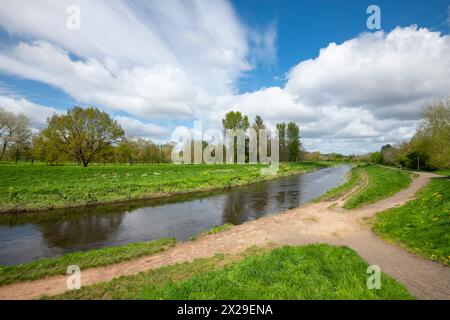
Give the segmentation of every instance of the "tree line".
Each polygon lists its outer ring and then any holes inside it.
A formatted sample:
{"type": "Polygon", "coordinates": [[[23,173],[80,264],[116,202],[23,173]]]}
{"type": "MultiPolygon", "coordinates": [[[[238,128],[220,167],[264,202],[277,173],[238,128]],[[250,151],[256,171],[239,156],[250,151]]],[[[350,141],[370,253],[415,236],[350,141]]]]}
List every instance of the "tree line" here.
{"type": "MultiPolygon", "coordinates": [[[[283,122],[284,123],[276,123],[276,129],[278,130],[279,148],[279,158],[280,162],[293,162],[300,161],[303,150],[302,148],[299,125],[294,122],[288,122],[287,124],[283,122]]],[[[222,120],[223,129],[241,129],[246,131],[250,126],[248,116],[242,114],[238,111],[229,111],[222,120]]],[[[259,141],[259,131],[267,128],[261,116],[256,115],[251,127],[256,132],[258,141],[259,141]]],[[[246,155],[248,158],[248,137],[246,140],[246,155]]],[[[268,142],[269,154],[270,152],[270,143],[268,142]]]]}
{"type": "MultiPolygon", "coordinates": [[[[91,163],[172,163],[171,156],[174,143],[156,144],[149,140],[140,138],[126,137],[124,131],[119,124],[106,113],[96,108],[87,108],[75,107],[60,115],[55,114],[47,120],[47,127],[39,132],[32,132],[29,119],[23,114],[16,115],[0,108],[0,161],[16,161],[23,160],[33,162],[37,160],[52,164],[71,162],[86,166],[91,163]]],[[[302,147],[299,126],[293,122],[275,124],[278,131],[280,162],[291,162],[306,160],[365,161],[408,168],[430,170],[441,168],[450,168],[450,98],[434,101],[426,107],[414,137],[409,141],[395,145],[385,144],[379,151],[360,156],[345,156],[337,153],[325,154],[304,151],[302,147]]],[[[257,132],[267,128],[261,116],[257,115],[251,125],[247,116],[238,111],[229,111],[222,120],[223,129],[241,129],[245,131],[251,127],[257,132]]],[[[246,138],[245,147],[248,161],[248,138],[246,138]]],[[[203,149],[208,145],[207,141],[202,141],[203,149]]]]}
{"type": "Polygon", "coordinates": [[[397,145],[386,144],[378,151],[368,155],[369,160],[374,163],[398,166],[399,167],[405,167],[418,170],[431,170],[443,168],[450,168],[450,98],[446,98],[435,101],[425,107],[422,117],[415,134],[411,140],[397,145]]]}
{"type": "MultiPolygon", "coordinates": [[[[23,114],[16,115],[0,108],[0,161],[4,160],[17,162],[18,160],[34,162],[41,161],[51,165],[67,162],[73,162],[86,167],[91,163],[172,163],[171,154],[175,143],[156,144],[149,140],[141,138],[127,137],[118,122],[110,117],[107,113],[96,108],[87,108],[75,107],[62,114],[55,114],[47,120],[47,127],[40,131],[33,133],[30,127],[30,120],[23,114]]],[[[293,122],[286,123],[278,123],[276,126],[280,133],[280,161],[299,161],[301,157],[300,129],[298,125],[293,122]]],[[[241,129],[245,131],[250,128],[248,117],[243,115],[238,111],[232,111],[227,113],[222,121],[223,129],[241,129]]],[[[260,116],[256,116],[251,126],[258,133],[262,129],[266,129],[266,125],[260,116]]],[[[248,161],[248,138],[246,138],[246,156],[248,161]]],[[[202,141],[203,149],[208,145],[207,141],[202,141]]]]}
{"type": "Polygon", "coordinates": [[[124,129],[106,113],[95,108],[87,108],[75,107],[68,110],[66,114],[60,115],[55,114],[47,120],[47,128],[33,134],[29,126],[31,121],[23,114],[15,115],[0,108],[0,141],[1,145],[0,160],[16,161],[21,160],[30,162],[39,161],[45,162],[50,165],[67,162],[73,162],[85,166],[93,162],[102,163],[171,163],[170,154],[173,146],[169,144],[158,145],[150,141],[141,138],[125,137],[124,129]]]}

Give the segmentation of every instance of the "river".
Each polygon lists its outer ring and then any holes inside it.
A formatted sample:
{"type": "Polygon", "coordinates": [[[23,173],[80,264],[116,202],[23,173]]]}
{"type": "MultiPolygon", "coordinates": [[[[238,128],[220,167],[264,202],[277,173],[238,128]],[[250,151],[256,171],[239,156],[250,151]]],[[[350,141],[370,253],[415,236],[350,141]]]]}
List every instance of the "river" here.
{"type": "Polygon", "coordinates": [[[42,212],[34,214],[47,217],[41,221],[30,215],[21,218],[20,222],[0,225],[0,265],[10,265],[32,261],[39,258],[57,256],[69,252],[122,245],[132,242],[148,241],[164,237],[173,237],[179,240],[186,240],[200,232],[225,223],[240,224],[246,221],[273,214],[297,207],[316,198],[345,181],[347,172],[351,169],[351,165],[340,165],[302,174],[220,191],[201,194],[187,195],[155,200],[134,201],[127,203],[84,208],[57,210],[48,213],[42,212]]]}

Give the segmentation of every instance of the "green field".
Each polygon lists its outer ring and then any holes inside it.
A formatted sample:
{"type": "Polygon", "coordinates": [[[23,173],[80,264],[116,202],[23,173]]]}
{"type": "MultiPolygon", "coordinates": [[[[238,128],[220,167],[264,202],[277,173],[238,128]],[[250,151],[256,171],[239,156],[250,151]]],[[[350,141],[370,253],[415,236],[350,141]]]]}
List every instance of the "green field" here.
{"type": "Polygon", "coordinates": [[[135,165],[131,166],[123,165],[101,165],[84,168],[79,166],[66,166],[20,165],[4,164],[0,165],[0,212],[41,209],[76,206],[164,196],[180,193],[203,191],[232,187],[312,170],[327,166],[327,164],[316,162],[305,162],[292,164],[281,164],[277,176],[267,176],[261,175],[261,169],[265,165],[135,165]]]}
{"type": "Polygon", "coordinates": [[[239,258],[220,255],[207,259],[200,259],[193,262],[173,265],[132,276],[120,277],[109,282],[95,285],[54,297],[58,299],[413,299],[403,286],[385,274],[381,275],[381,289],[368,289],[366,285],[368,276],[367,269],[368,265],[354,251],[346,247],[336,247],[320,244],[297,247],[284,247],[275,249],[269,252],[255,248],[248,250],[239,258]]]}
{"type": "Polygon", "coordinates": [[[450,266],[450,180],[446,179],[433,179],[425,188],[418,192],[418,198],[409,202],[405,205],[399,208],[393,208],[377,215],[373,230],[379,235],[385,238],[402,245],[411,251],[433,260],[438,261],[450,266]]]}
{"type": "Polygon", "coordinates": [[[350,197],[344,205],[344,208],[349,209],[357,208],[369,204],[374,203],[380,200],[391,196],[401,190],[409,186],[411,179],[411,173],[406,171],[375,165],[364,166],[363,169],[367,177],[367,185],[355,194],[350,197]]]}
{"type": "Polygon", "coordinates": [[[13,266],[0,266],[0,285],[29,280],[33,280],[54,275],[62,275],[66,274],[67,267],[71,265],[76,265],[83,269],[108,265],[135,258],[156,253],[175,245],[175,239],[169,238],[164,238],[149,242],[137,243],[132,243],[122,246],[98,249],[80,252],[75,252],[52,258],[44,258],[27,263],[13,266]]]}

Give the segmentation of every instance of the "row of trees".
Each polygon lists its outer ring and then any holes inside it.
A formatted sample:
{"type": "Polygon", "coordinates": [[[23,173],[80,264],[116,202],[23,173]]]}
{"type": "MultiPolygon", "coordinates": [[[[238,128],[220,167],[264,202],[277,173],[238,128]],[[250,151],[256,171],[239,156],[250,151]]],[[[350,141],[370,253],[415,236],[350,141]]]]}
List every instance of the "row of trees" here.
{"type": "Polygon", "coordinates": [[[450,98],[446,98],[435,102],[427,106],[423,113],[422,119],[414,136],[410,141],[393,146],[388,144],[383,146],[380,151],[370,154],[370,160],[375,163],[418,169],[432,170],[439,168],[450,168],[450,98]]]}
{"type": "MultiPolygon", "coordinates": [[[[276,123],[276,129],[278,130],[279,140],[279,144],[280,162],[295,162],[300,160],[301,158],[302,147],[300,139],[300,127],[294,122],[290,122],[288,123],[276,123]]],[[[238,111],[229,111],[222,120],[223,128],[224,130],[229,129],[238,129],[247,130],[250,126],[248,116],[242,114],[238,111]]],[[[267,128],[261,116],[256,115],[254,121],[251,125],[251,128],[254,129],[257,134],[258,142],[259,140],[259,131],[267,128]]],[[[248,143],[246,143],[246,147],[248,147],[248,143]]],[[[270,146],[269,141],[267,146],[270,146]]]]}
{"type": "Polygon", "coordinates": [[[125,137],[122,127],[106,113],[94,108],[85,108],[75,107],[63,115],[54,115],[48,119],[48,127],[33,135],[29,126],[30,120],[23,114],[15,115],[0,108],[0,139],[1,145],[0,160],[27,160],[33,162],[39,160],[51,164],[70,161],[86,166],[93,162],[105,163],[109,162],[132,163],[167,163],[171,161],[170,156],[172,144],[157,145],[150,141],[144,139],[125,137]]]}
{"type": "MultiPolygon", "coordinates": [[[[87,167],[91,162],[105,163],[117,162],[122,163],[171,163],[171,153],[174,145],[170,143],[161,145],[157,145],[147,139],[125,137],[124,131],[119,124],[106,113],[96,108],[88,108],[74,107],[62,115],[55,114],[47,120],[47,127],[34,135],[29,127],[30,121],[24,114],[15,115],[0,108],[0,160],[28,160],[33,162],[37,160],[52,164],[71,161],[87,167]]],[[[288,123],[278,123],[276,126],[279,131],[280,149],[280,161],[300,161],[301,145],[298,125],[293,122],[288,123]]],[[[241,129],[245,131],[250,128],[248,118],[237,111],[232,111],[227,113],[222,121],[223,129],[241,129]]],[[[266,125],[260,116],[256,116],[251,126],[258,134],[262,129],[266,129],[266,125]]],[[[248,138],[246,138],[246,156],[248,161],[248,138]]],[[[202,141],[203,149],[208,145],[206,141],[202,141]]],[[[268,145],[270,154],[270,141],[268,145]]]]}

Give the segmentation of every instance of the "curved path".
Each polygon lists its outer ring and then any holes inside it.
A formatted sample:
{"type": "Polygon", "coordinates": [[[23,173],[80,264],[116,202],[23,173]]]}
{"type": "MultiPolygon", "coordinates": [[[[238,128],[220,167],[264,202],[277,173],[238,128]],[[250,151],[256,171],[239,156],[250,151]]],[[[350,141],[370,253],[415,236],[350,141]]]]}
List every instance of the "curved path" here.
{"type": "MultiPolygon", "coordinates": [[[[206,236],[194,241],[180,243],[164,252],[104,267],[82,270],[82,286],[110,280],[118,276],[129,275],[170,264],[189,261],[199,258],[210,257],[217,253],[229,254],[238,253],[251,246],[282,245],[300,245],[320,242],[335,245],[345,245],[357,251],[368,263],[377,265],[385,272],[405,285],[414,296],[423,299],[450,299],[450,268],[440,264],[418,257],[399,247],[388,243],[376,237],[371,231],[365,219],[380,211],[401,205],[414,198],[416,192],[425,185],[434,175],[427,173],[421,173],[408,188],[386,199],[369,206],[347,212],[341,208],[342,199],[329,202],[313,203],[275,215],[248,222],[217,234],[206,236]]],[[[51,295],[62,293],[66,290],[66,276],[54,276],[34,281],[17,283],[0,287],[0,299],[28,299],[37,298],[44,294],[51,295]]]]}

